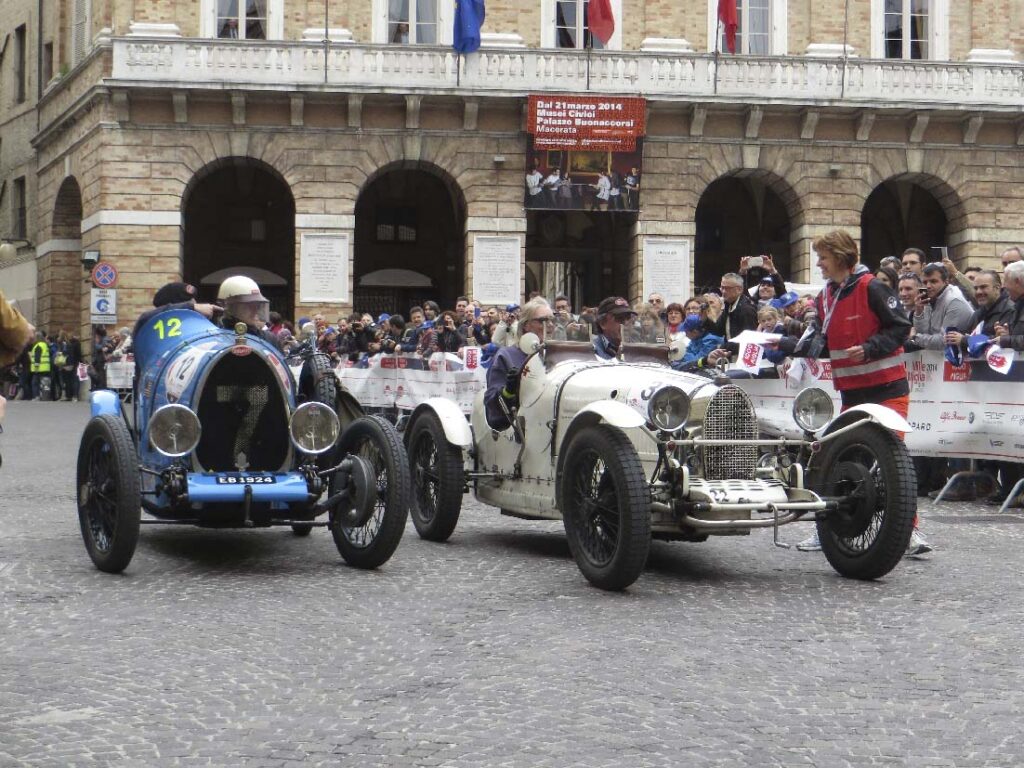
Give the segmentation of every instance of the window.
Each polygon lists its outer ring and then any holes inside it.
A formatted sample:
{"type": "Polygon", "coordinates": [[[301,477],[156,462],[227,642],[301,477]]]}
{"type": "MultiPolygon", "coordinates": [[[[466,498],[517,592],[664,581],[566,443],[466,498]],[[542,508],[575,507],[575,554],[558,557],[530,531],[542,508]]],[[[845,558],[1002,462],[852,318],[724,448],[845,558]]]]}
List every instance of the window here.
{"type": "Polygon", "coordinates": [[[556,0],[556,32],[555,39],[557,48],[585,48],[601,49],[605,46],[599,39],[593,38],[589,28],[588,12],[590,0],[556,0]]]}
{"type": "Polygon", "coordinates": [[[438,30],[438,0],[388,0],[387,42],[398,44],[424,44],[435,45],[439,43],[438,30]]]}
{"type": "Polygon", "coordinates": [[[407,206],[399,207],[379,207],[376,212],[376,242],[407,243],[413,243],[417,240],[416,208],[407,206]]]}
{"type": "MultiPolygon", "coordinates": [[[[769,55],[771,51],[771,0],[737,0],[737,15],[738,23],[736,37],[736,54],[769,55]]],[[[718,50],[727,51],[724,28],[718,50]]]]}
{"type": "Polygon", "coordinates": [[[886,0],[884,18],[885,58],[908,59],[929,59],[929,0],[886,0]]]}
{"type": "Polygon", "coordinates": [[[872,23],[871,54],[872,58],[883,58],[909,60],[933,60],[940,61],[949,59],[949,0],[872,0],[872,23]]]}
{"type": "Polygon", "coordinates": [[[26,25],[21,25],[15,29],[15,45],[14,56],[16,99],[17,104],[24,103],[26,99],[27,83],[27,70],[26,25]]]}
{"type": "Polygon", "coordinates": [[[27,238],[26,182],[25,177],[19,177],[14,180],[12,192],[12,209],[13,239],[22,240],[27,238]]]}
{"type": "MultiPolygon", "coordinates": [[[[788,0],[737,0],[737,16],[736,53],[759,56],[778,55],[786,55],[788,51],[788,0]]],[[[708,0],[708,51],[713,53],[717,39],[718,51],[728,52],[725,42],[725,31],[718,24],[718,0],[708,0]]]]}
{"type": "Polygon", "coordinates": [[[267,0],[217,0],[217,9],[216,32],[218,38],[227,39],[254,39],[263,40],[267,39],[267,0]]]}
{"type": "Polygon", "coordinates": [[[44,87],[53,78],[54,66],[54,51],[53,42],[45,43],[42,63],[43,68],[41,81],[44,87]]]}

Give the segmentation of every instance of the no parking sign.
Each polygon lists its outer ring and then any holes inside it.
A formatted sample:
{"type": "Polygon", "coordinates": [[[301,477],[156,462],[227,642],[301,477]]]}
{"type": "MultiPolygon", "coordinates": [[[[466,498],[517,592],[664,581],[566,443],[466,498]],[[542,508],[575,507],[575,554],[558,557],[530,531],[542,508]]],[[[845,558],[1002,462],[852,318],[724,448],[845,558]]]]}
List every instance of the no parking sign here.
{"type": "Polygon", "coordinates": [[[90,323],[95,324],[105,325],[117,323],[117,290],[106,288],[91,288],[90,323]]]}

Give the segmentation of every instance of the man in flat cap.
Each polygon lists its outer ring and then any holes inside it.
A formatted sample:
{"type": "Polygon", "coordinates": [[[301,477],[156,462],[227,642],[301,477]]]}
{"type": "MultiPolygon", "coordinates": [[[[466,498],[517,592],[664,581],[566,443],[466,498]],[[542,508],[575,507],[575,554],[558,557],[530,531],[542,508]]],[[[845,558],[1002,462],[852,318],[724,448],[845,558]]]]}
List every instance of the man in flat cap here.
{"type": "Polygon", "coordinates": [[[629,322],[636,318],[637,314],[631,307],[626,299],[616,296],[611,296],[602,300],[597,309],[597,323],[599,330],[593,341],[594,350],[598,357],[605,359],[612,359],[617,357],[622,339],[622,327],[624,323],[629,322]]]}

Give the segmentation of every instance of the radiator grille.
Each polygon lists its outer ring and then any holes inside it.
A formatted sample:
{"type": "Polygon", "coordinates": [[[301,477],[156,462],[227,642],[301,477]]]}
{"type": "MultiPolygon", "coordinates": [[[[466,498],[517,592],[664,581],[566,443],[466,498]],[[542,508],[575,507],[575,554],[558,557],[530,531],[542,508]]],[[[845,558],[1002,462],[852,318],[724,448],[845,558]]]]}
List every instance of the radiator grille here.
{"type": "Polygon", "coordinates": [[[204,384],[197,411],[202,427],[202,436],[196,452],[196,458],[201,468],[207,471],[231,471],[237,469],[239,454],[244,454],[248,471],[275,471],[283,468],[288,456],[287,408],[275,373],[261,356],[255,353],[242,357],[227,353],[217,361],[204,384]]]}
{"type": "MultiPolygon", "coordinates": [[[[755,439],[759,436],[755,409],[746,394],[735,385],[724,385],[713,397],[707,408],[703,428],[703,437],[710,439],[755,439]]],[[[757,448],[753,446],[708,446],[701,449],[701,458],[704,469],[704,478],[710,480],[753,479],[757,458],[757,448]]]]}

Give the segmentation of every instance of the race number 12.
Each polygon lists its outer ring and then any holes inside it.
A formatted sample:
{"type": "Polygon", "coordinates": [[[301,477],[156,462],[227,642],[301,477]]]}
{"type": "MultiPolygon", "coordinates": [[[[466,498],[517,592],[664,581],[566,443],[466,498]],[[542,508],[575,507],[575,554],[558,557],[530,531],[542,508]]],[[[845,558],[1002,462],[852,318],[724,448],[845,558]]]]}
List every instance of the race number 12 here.
{"type": "Polygon", "coordinates": [[[163,320],[157,320],[153,327],[157,333],[160,340],[181,335],[181,321],[178,317],[173,317],[168,319],[166,326],[163,320]]]}

